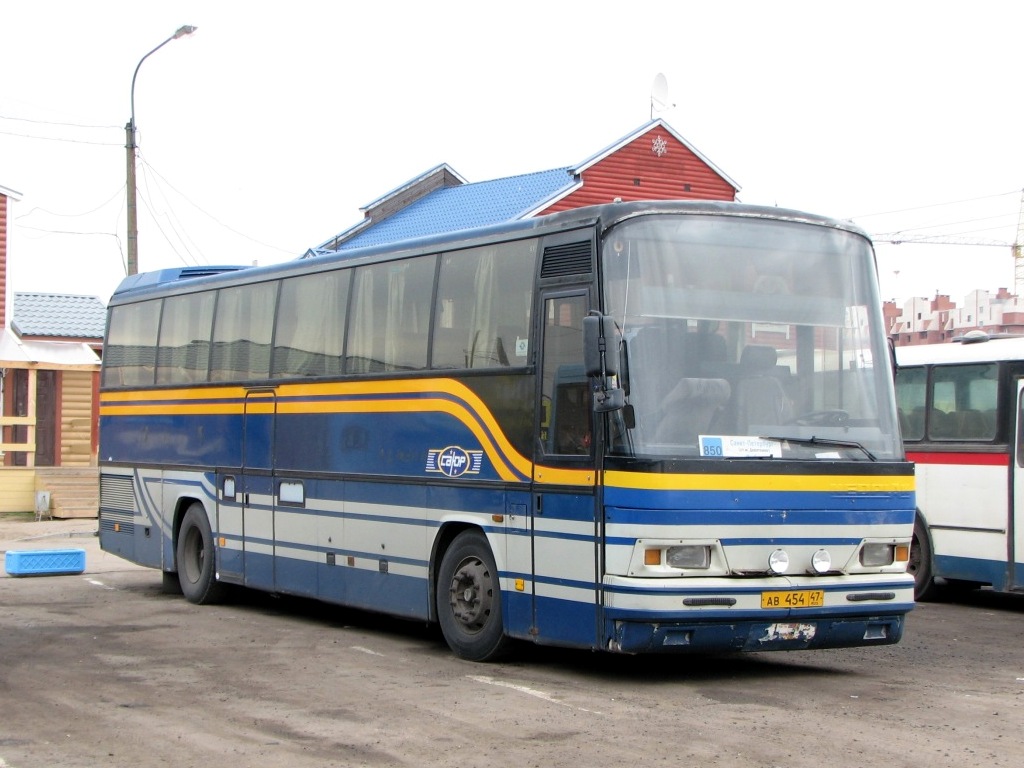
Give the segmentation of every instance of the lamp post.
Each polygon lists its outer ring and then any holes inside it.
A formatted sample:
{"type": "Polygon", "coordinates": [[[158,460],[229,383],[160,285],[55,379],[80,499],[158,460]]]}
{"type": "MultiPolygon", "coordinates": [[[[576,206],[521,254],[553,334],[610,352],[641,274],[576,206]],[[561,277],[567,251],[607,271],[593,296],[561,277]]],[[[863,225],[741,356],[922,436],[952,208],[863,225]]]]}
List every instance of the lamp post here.
{"type": "Polygon", "coordinates": [[[135,163],[136,135],[134,100],[135,82],[142,63],[151,55],[168,43],[181,37],[192,34],[198,28],[190,25],[183,25],[172,35],[142,57],[135,68],[131,85],[131,119],[125,126],[126,134],[127,184],[127,275],[135,275],[138,271],[138,237],[136,196],[137,192],[135,163]]]}

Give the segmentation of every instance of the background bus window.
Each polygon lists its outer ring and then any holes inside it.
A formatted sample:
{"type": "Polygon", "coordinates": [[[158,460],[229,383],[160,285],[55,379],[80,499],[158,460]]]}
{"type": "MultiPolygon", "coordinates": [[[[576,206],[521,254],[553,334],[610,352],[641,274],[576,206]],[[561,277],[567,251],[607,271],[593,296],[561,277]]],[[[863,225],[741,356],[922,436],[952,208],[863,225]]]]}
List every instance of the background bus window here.
{"type": "Polygon", "coordinates": [[[108,334],[104,349],[104,371],[103,386],[110,387],[152,385],[155,377],[157,338],[162,303],[158,300],[120,306],[113,309],[110,316],[108,334]]]}
{"type": "Polygon", "coordinates": [[[916,368],[898,368],[896,375],[896,391],[899,421],[903,440],[921,440],[925,435],[926,395],[927,391],[927,369],[922,367],[916,368]]]}
{"type": "Polygon", "coordinates": [[[995,438],[997,430],[996,412],[998,383],[997,377],[998,365],[991,363],[974,365],[940,366],[933,367],[932,382],[932,405],[928,421],[928,433],[931,438],[941,440],[968,440],[987,441],[995,438]]]}
{"type": "Polygon", "coordinates": [[[544,360],[543,369],[541,430],[540,439],[546,453],[560,455],[591,455],[592,430],[590,389],[583,366],[582,320],[587,310],[586,296],[581,295],[550,298],[545,303],[544,360]]]}
{"type": "Polygon", "coordinates": [[[1016,446],[1015,451],[1017,459],[1017,466],[1024,467],[1024,436],[1024,390],[1021,390],[1018,395],[1017,410],[1017,427],[1016,446]]]}

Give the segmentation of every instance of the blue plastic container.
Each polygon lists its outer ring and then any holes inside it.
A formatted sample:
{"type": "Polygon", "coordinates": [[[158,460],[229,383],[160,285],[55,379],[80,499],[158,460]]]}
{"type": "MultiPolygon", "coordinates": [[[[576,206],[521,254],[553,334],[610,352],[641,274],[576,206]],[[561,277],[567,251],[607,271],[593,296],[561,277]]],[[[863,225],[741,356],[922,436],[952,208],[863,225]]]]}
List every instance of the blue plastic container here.
{"type": "Polygon", "coordinates": [[[75,574],[81,573],[86,569],[86,550],[78,549],[53,550],[7,551],[5,558],[5,571],[12,576],[75,574]]]}

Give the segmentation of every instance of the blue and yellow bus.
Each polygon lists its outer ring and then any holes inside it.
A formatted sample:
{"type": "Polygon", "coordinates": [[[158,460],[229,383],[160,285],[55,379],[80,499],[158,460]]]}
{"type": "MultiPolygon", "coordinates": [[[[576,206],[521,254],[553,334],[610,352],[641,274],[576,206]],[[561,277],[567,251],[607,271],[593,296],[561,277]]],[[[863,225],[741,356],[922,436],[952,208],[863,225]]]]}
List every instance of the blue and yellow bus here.
{"type": "Polygon", "coordinates": [[[610,204],[411,242],[198,276],[167,271],[130,277],[111,298],[100,395],[101,546],[134,562],[159,569],[193,603],[215,602],[232,584],[436,623],[455,654],[471,661],[497,658],[515,640],[626,653],[825,648],[896,643],[913,602],[913,578],[906,572],[915,511],[912,467],[903,456],[871,242],[851,224],[782,209],[708,202],[630,202],[610,204]]]}

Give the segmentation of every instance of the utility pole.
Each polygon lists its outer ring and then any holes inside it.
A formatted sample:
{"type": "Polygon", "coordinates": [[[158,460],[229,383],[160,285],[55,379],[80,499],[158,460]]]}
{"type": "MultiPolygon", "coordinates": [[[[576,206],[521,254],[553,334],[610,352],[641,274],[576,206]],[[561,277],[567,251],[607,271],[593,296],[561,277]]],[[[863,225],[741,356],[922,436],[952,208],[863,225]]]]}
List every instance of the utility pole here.
{"type": "Polygon", "coordinates": [[[138,63],[133,74],[131,86],[131,118],[126,125],[127,197],[127,260],[126,269],[128,275],[138,274],[138,245],[136,164],[136,133],[134,97],[136,78],[143,62],[151,55],[168,43],[183,36],[190,35],[196,30],[195,26],[183,25],[171,36],[143,56],[138,63]]]}
{"type": "Polygon", "coordinates": [[[126,183],[127,195],[127,258],[126,271],[128,275],[138,274],[138,236],[136,198],[137,186],[136,181],[134,116],[126,125],[127,179],[126,183]]]}

